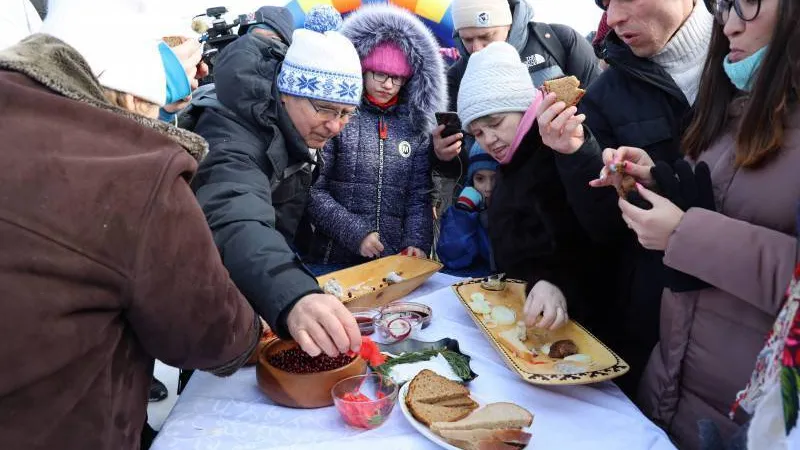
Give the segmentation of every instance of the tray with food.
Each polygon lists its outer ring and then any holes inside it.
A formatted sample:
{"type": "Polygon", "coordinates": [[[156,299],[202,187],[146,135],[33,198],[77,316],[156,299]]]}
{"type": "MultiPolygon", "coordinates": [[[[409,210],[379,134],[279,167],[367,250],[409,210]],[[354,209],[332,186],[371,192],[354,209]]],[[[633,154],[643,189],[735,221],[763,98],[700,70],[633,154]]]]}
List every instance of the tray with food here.
{"type": "Polygon", "coordinates": [[[348,308],[369,307],[381,306],[406,296],[420,286],[430,277],[442,268],[441,264],[432,260],[402,255],[393,255],[325,275],[317,278],[319,284],[323,291],[339,298],[348,308]]]}
{"type": "Polygon", "coordinates": [[[475,398],[467,388],[430,370],[424,370],[400,389],[399,400],[402,412],[411,425],[424,436],[442,448],[457,450],[521,449],[527,447],[532,435],[525,430],[533,423],[533,414],[516,404],[507,402],[487,403],[475,398]]]}
{"type": "Polygon", "coordinates": [[[533,327],[526,327],[523,315],[526,283],[518,280],[503,280],[502,289],[487,289],[486,280],[477,279],[455,284],[453,288],[475,323],[487,337],[509,367],[526,381],[533,384],[554,385],[588,384],[613,379],[628,372],[629,365],[578,323],[570,321],[558,330],[551,331],[533,327]]]}

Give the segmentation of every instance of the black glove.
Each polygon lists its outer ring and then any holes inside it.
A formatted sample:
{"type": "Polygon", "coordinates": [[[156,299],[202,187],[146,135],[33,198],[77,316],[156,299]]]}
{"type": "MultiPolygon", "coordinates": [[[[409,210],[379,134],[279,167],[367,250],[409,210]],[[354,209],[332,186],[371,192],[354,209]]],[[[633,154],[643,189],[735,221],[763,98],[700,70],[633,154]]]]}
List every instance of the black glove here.
{"type": "Polygon", "coordinates": [[[662,195],[684,211],[693,207],[697,207],[715,211],[715,203],[709,168],[705,162],[698,163],[693,171],[689,163],[684,160],[678,160],[671,166],[663,161],[658,161],[651,170],[651,174],[655,181],[662,195]]]}
{"type": "MultiPolygon", "coordinates": [[[[693,171],[689,163],[684,160],[677,160],[672,167],[664,161],[660,161],[651,169],[651,173],[662,195],[684,211],[693,207],[697,207],[715,211],[715,203],[709,168],[705,162],[698,163],[693,171]]],[[[709,284],[692,276],[665,266],[665,284],[672,292],[683,292],[700,290],[711,286],[709,284]]]]}

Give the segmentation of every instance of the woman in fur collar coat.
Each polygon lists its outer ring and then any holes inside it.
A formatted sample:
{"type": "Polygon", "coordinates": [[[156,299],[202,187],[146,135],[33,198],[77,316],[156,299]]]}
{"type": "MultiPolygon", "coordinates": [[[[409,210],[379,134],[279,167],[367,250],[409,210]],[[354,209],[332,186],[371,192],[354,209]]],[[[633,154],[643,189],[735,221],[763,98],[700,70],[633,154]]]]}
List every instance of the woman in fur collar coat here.
{"type": "Polygon", "coordinates": [[[345,20],[342,31],[354,44],[362,61],[365,88],[360,110],[339,136],[328,143],[323,152],[324,163],[320,177],[311,191],[309,214],[315,229],[309,259],[317,264],[358,263],[366,259],[401,253],[424,256],[430,251],[432,237],[431,177],[428,156],[431,149],[430,133],[435,126],[434,112],[446,110],[446,85],[443,62],[434,36],[414,15],[396,7],[381,5],[360,8],[345,20]]]}

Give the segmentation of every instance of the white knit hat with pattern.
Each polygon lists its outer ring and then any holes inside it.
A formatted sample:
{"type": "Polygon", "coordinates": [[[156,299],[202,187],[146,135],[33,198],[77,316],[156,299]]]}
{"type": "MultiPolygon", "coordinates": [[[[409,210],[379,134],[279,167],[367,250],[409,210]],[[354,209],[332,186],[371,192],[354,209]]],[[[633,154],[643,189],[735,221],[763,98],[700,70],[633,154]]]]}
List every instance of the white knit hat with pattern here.
{"type": "Polygon", "coordinates": [[[512,15],[510,6],[507,0],[453,0],[451,6],[451,10],[454,27],[457,30],[473,27],[486,28],[490,27],[507,26],[512,24],[512,15]]]}
{"type": "Polygon", "coordinates": [[[508,112],[525,112],[533,102],[536,92],[526,65],[520,61],[520,56],[513,46],[505,42],[493,42],[479,52],[471,55],[459,89],[457,100],[458,114],[464,129],[468,129],[469,124],[475,120],[492,114],[508,112]]]}
{"type": "Polygon", "coordinates": [[[304,28],[294,30],[291,44],[288,49],[278,79],[278,87],[280,92],[285,94],[330,102],[358,106],[361,101],[363,85],[361,62],[353,44],[337,30],[342,21],[338,12],[329,5],[320,5],[312,9],[307,16],[304,28]]]}

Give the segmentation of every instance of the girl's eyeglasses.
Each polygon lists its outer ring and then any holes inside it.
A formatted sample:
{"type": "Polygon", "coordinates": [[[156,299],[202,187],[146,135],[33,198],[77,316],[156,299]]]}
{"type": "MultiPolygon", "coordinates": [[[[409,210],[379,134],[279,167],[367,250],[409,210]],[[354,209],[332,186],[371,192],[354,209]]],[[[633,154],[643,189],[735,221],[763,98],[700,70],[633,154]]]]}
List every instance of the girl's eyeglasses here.
{"type": "Polygon", "coordinates": [[[724,26],[730,17],[730,12],[732,8],[738,17],[743,21],[747,22],[752,21],[759,15],[762,1],[760,0],[704,0],[707,8],[712,13],[719,24],[724,26]]]}
{"type": "Polygon", "coordinates": [[[392,84],[395,86],[403,86],[407,81],[405,77],[399,76],[391,76],[385,73],[372,72],[372,78],[376,81],[380,83],[384,83],[387,79],[391,78],[392,84]]]}

